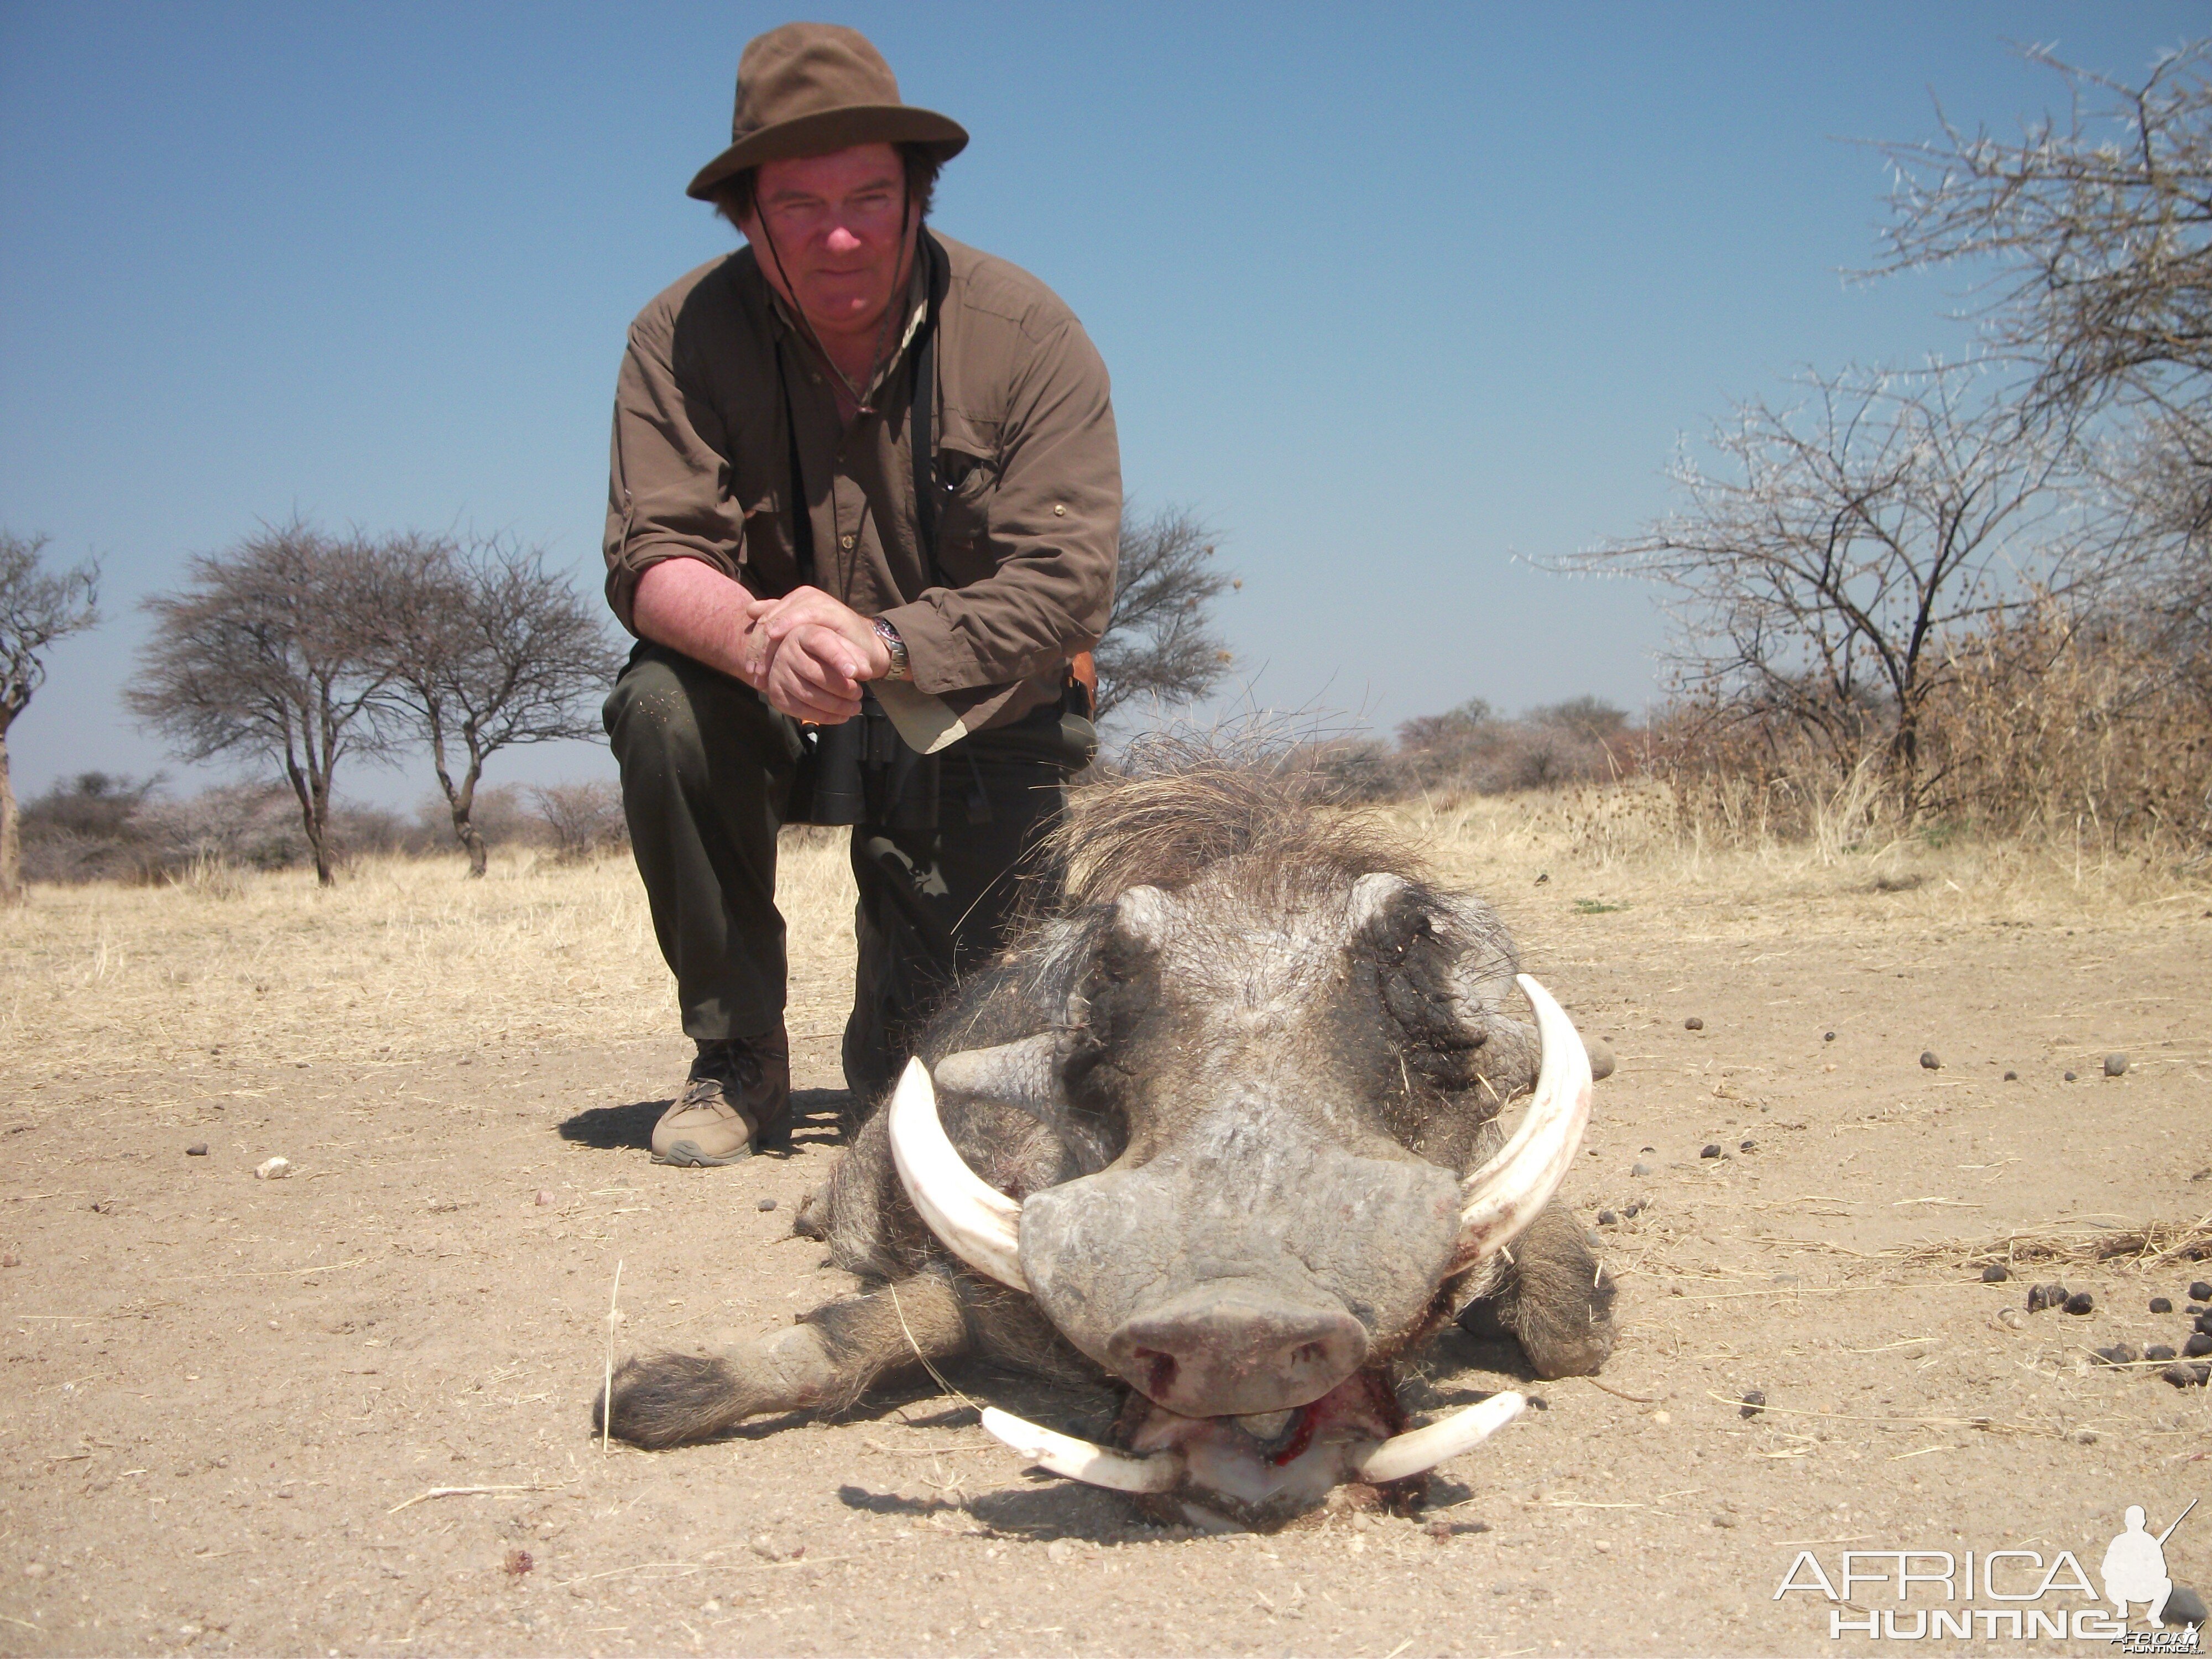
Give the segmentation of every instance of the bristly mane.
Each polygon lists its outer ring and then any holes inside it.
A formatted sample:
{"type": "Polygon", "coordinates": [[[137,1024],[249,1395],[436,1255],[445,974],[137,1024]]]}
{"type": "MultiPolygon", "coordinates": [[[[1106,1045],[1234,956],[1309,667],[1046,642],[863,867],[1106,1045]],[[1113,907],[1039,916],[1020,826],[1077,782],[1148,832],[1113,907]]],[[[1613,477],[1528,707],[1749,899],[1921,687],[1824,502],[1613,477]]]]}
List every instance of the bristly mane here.
{"type": "Polygon", "coordinates": [[[1067,817],[1048,842],[1047,852],[1065,883],[1060,903],[1068,912],[1108,902],[1132,887],[1145,884],[1176,890],[1224,860],[1245,856],[1276,869],[1350,878],[1384,871],[1419,882],[1425,874],[1419,858],[1400,836],[1370,814],[1333,805],[1325,783],[1310,770],[1280,760],[1247,761],[1185,752],[1072,790],[1067,817]]]}

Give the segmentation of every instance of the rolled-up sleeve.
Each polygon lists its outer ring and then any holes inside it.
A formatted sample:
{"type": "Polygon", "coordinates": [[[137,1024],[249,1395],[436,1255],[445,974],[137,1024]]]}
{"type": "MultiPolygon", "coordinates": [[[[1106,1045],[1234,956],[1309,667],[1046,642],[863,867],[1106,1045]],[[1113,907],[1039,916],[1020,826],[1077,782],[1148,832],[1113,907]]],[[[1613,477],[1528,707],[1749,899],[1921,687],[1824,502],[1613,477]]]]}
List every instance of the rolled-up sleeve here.
{"type": "Polygon", "coordinates": [[[1053,672],[1063,659],[1095,645],[1109,617],[1116,569],[1121,498],[1118,446],[1105,365],[1079,324],[1065,316],[1033,343],[1012,388],[998,457],[1000,473],[989,512],[989,548],[996,568],[988,578],[956,588],[938,587],[884,614],[908,645],[915,684],[923,691],[940,695],[1022,681],[1053,672]]]}
{"type": "Polygon", "coordinates": [[[674,316],[664,296],[633,323],[618,379],[613,419],[608,508],[604,542],[608,603],[624,628],[635,634],[633,611],[638,579],[652,565],[671,557],[697,557],[733,579],[738,578],[744,523],[742,509],[728,497],[726,437],[707,401],[685,393],[674,360],[674,316]]]}

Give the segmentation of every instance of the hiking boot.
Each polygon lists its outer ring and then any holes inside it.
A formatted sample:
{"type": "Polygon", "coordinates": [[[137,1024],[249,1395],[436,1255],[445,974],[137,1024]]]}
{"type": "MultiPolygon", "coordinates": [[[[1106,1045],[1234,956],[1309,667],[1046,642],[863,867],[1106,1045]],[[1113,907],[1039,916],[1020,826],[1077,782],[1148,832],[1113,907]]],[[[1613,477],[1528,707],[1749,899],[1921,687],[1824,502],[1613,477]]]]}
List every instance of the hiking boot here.
{"type": "Polygon", "coordinates": [[[720,1166],[740,1161],[759,1149],[788,1150],[790,1144],[788,1038],[781,1024],[774,1033],[756,1039],[701,1042],[684,1089],[658,1121],[650,1141],[653,1162],[685,1166],[720,1166]]]}

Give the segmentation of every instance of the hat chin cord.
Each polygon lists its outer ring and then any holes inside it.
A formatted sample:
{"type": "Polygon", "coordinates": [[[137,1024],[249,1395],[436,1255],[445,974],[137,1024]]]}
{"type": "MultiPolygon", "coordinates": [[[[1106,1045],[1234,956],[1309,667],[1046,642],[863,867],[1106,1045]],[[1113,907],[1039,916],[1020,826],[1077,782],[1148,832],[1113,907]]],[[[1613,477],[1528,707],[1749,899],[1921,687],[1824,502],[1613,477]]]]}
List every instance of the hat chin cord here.
{"type": "MultiPolygon", "coordinates": [[[[756,216],[785,290],[811,344],[854,401],[857,415],[874,414],[863,386],[856,386],[824,347],[784,265],[766,214],[756,205],[756,216]]],[[[899,261],[884,310],[866,379],[872,383],[882,363],[891,323],[896,316],[896,299],[909,270],[908,238],[912,222],[913,195],[902,180],[903,197],[899,242],[899,261]]]]}

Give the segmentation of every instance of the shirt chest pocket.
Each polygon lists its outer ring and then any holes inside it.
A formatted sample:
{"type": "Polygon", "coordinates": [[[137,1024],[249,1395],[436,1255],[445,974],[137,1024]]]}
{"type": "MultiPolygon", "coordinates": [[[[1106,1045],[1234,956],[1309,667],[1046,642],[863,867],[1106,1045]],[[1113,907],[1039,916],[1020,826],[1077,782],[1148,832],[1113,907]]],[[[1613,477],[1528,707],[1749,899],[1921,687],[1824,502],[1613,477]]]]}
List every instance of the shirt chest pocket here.
{"type": "Polygon", "coordinates": [[[1000,480],[998,426],[947,409],[936,453],[938,557],[946,578],[955,586],[990,575],[996,565],[991,551],[992,510],[1000,480]]]}

